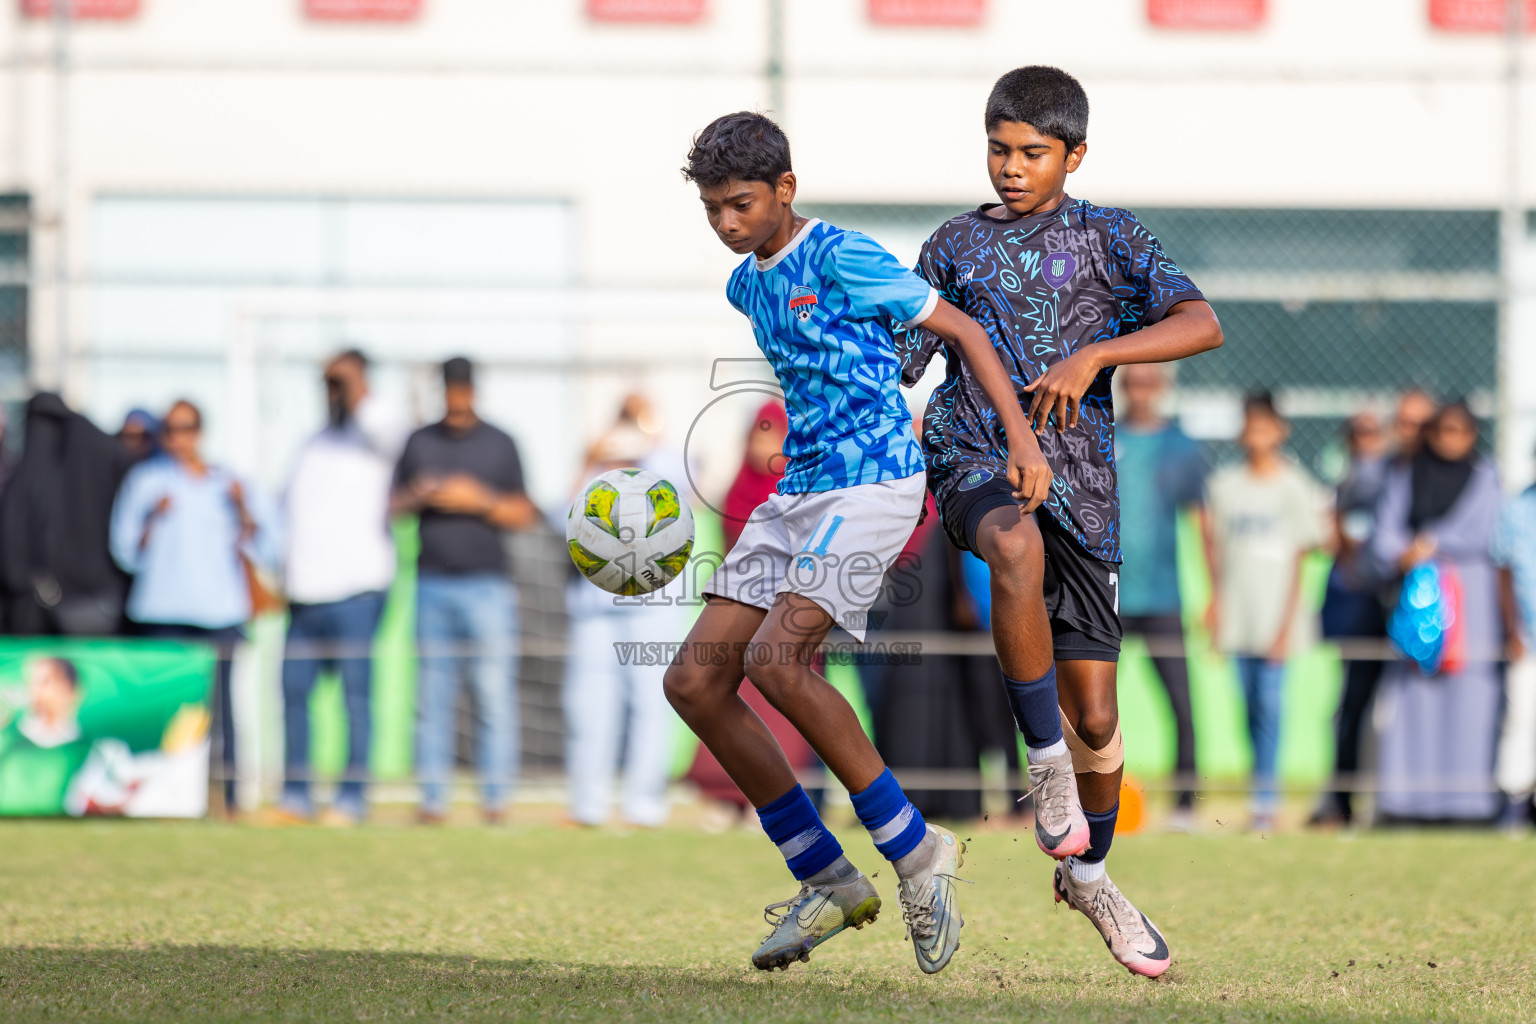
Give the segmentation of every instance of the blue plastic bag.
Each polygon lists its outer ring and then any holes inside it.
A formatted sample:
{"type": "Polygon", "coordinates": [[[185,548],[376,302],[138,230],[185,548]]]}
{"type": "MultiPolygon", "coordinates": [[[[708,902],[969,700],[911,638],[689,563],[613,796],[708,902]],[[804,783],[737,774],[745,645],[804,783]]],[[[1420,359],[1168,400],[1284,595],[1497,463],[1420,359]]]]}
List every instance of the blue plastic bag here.
{"type": "Polygon", "coordinates": [[[1455,619],[1453,603],[1449,600],[1440,567],[1433,561],[1427,561],[1410,569],[1404,579],[1397,604],[1388,622],[1387,634],[1400,651],[1415,662],[1426,675],[1433,675],[1440,669],[1445,653],[1447,640],[1455,619]]]}

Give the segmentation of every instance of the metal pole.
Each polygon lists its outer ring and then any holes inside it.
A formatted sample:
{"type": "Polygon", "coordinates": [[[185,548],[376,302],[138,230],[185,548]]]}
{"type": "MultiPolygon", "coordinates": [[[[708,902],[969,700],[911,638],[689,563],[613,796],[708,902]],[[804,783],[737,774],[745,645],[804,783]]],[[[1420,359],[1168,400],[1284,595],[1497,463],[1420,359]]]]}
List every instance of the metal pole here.
{"type": "Polygon", "coordinates": [[[768,52],[765,72],[767,80],[769,100],[769,114],[782,125],[785,119],[784,69],[784,0],[767,0],[768,30],[768,52]]]}
{"type": "Polygon", "coordinates": [[[55,317],[53,364],[55,380],[46,382],[76,401],[79,396],[70,394],[74,389],[73,356],[70,345],[68,233],[69,180],[69,87],[70,61],[69,44],[74,0],[52,0],[54,94],[53,113],[54,168],[53,193],[54,261],[53,274],[55,317]]]}
{"type": "Polygon", "coordinates": [[[1499,326],[1498,443],[1498,460],[1502,473],[1508,479],[1518,479],[1525,462],[1516,416],[1523,413],[1532,396],[1517,394],[1517,389],[1531,389],[1530,381],[1522,385],[1515,370],[1522,360],[1516,350],[1519,341],[1514,335],[1518,269],[1525,232],[1524,213],[1520,189],[1520,96],[1521,82],[1520,49],[1524,24],[1524,0],[1506,0],[1505,37],[1505,173],[1500,222],[1499,326]]]}

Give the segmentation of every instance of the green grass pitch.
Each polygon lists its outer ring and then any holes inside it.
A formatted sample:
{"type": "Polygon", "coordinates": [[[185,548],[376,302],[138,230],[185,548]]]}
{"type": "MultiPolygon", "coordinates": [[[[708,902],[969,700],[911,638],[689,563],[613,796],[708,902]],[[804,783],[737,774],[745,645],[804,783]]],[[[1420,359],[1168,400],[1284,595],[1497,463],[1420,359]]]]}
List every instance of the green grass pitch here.
{"type": "Polygon", "coordinates": [[[1121,837],[1111,860],[1112,875],[1168,934],[1177,963],[1159,983],[1132,977],[1112,961],[1084,918],[1051,902],[1048,862],[1023,831],[970,831],[962,949],[945,974],[921,976],[904,941],[890,873],[855,827],[840,826],[851,853],[888,896],[875,926],[839,936],[785,974],[756,973],[747,959],[764,932],[759,908],[793,892],[781,862],[761,835],[707,835],[681,828],[631,834],[524,826],[510,830],[386,828],[272,831],[219,826],[118,823],[0,824],[0,1021],[282,1020],[839,1021],[1528,1021],[1536,1019],[1536,857],[1531,844],[1486,834],[1378,834],[1355,838],[1227,835],[1121,837]]]}

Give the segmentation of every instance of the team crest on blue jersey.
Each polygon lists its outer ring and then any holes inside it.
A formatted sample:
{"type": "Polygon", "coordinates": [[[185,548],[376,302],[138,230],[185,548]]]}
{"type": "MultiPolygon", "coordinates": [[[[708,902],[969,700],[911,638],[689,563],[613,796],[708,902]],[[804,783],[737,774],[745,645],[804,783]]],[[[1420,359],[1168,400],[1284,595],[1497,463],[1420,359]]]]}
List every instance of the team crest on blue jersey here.
{"type": "Polygon", "coordinates": [[[1049,286],[1053,289],[1058,289],[1070,279],[1075,271],[1075,260],[1071,253],[1063,252],[1053,252],[1046,256],[1042,264],[1042,275],[1049,286]]]}
{"type": "Polygon", "coordinates": [[[818,301],[815,293],[810,287],[798,286],[791,291],[788,304],[791,311],[802,323],[810,320],[812,306],[816,305],[818,301]]]}

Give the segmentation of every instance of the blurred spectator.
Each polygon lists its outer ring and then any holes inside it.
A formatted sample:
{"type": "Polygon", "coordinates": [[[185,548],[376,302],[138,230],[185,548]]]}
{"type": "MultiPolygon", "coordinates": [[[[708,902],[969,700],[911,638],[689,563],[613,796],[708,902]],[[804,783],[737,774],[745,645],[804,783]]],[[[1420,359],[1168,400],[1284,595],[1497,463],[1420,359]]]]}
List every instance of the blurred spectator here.
{"type": "MultiPolygon", "coordinates": [[[[788,461],[781,450],[787,433],[787,418],[782,401],[770,400],[759,408],[746,435],[742,462],[723,501],[721,525],[727,552],[734,545],[754,510],[774,492],[788,461]]],[[[707,803],[706,828],[722,827],[751,810],[750,804],[707,748],[700,743],[685,778],[697,785],[707,803]]],[[[801,771],[818,763],[813,751],[798,731],[745,678],[737,692],[768,727],[793,767],[801,771]]]]}
{"type": "Polygon", "coordinates": [[[1393,421],[1394,447],[1392,458],[1395,463],[1405,463],[1416,455],[1423,445],[1424,429],[1437,412],[1437,402],[1427,393],[1418,389],[1413,389],[1401,395],[1393,421]]]}
{"type": "Polygon", "coordinates": [[[291,604],[282,682],[284,704],[286,780],[280,812],[303,818],[311,817],[309,700],[322,668],[335,669],[340,675],[347,715],[349,739],[347,768],[328,818],[336,824],[354,823],[366,817],[366,785],[371,732],[372,644],[397,565],[389,526],[389,501],[392,473],[404,436],[389,411],[368,391],[368,359],[355,349],[335,356],[324,368],[328,422],[301,450],[286,493],[286,588],[291,604]]]}
{"type": "MultiPolygon", "coordinates": [[[[570,616],[570,654],[563,693],[571,819],[588,826],[604,824],[611,810],[613,781],[622,757],[624,778],[619,803],[620,817],[628,824],[650,827],[663,825],[669,812],[665,791],[669,766],[669,734],[674,718],[661,686],[666,665],[620,664],[616,652],[618,643],[668,643],[686,634],[687,620],[665,592],[634,599],[618,599],[576,575],[568,586],[567,609],[570,616]]],[[[660,443],[660,421],[646,397],[635,393],[626,397],[615,421],[592,446],[578,478],[579,487],[608,470],[626,467],[646,468],[684,490],[687,478],[681,454],[660,443]]]]}
{"type": "MultiPolygon", "coordinates": [[[[1347,470],[1336,491],[1333,509],[1334,560],[1320,617],[1324,636],[1345,641],[1385,637],[1386,618],[1378,580],[1364,551],[1374,531],[1376,507],[1385,483],[1389,454],[1382,426],[1372,412],[1360,412],[1349,419],[1346,425],[1347,470]]],[[[1358,773],[1361,731],[1385,663],[1377,658],[1345,657],[1343,687],[1336,719],[1334,778],[1347,780],[1358,773]]],[[[1319,825],[1348,825],[1353,818],[1352,793],[1341,781],[1335,790],[1325,794],[1308,824],[1319,825]]],[[[1408,395],[1401,404],[1412,405],[1408,395]]],[[[1406,420],[1400,409],[1398,422],[1406,420]]]]}
{"type": "Polygon", "coordinates": [[[136,407],[127,414],[117,436],[119,442],[127,452],[132,463],[138,463],[158,453],[157,436],[160,430],[158,419],[148,410],[136,407]]]}
{"type": "Polygon", "coordinates": [[[1175,770],[1183,781],[1168,827],[1181,831],[1192,830],[1196,752],[1189,677],[1185,656],[1177,545],[1179,513],[1193,509],[1205,521],[1206,466],[1199,447],[1179,427],[1161,415],[1160,404],[1167,387],[1166,369],[1156,364],[1129,364],[1118,371],[1127,411],[1115,430],[1115,457],[1122,505],[1137,512],[1122,518],[1119,608],[1125,633],[1142,635],[1150,642],[1152,663],[1168,696],[1176,729],[1175,770]]]}
{"type": "Polygon", "coordinates": [[[1210,532],[1208,561],[1212,576],[1212,596],[1206,623],[1220,650],[1233,656],[1246,702],[1246,719],[1253,752],[1252,827],[1256,830],[1272,829],[1278,807],[1277,773],[1285,660],[1312,644],[1313,621],[1302,606],[1301,573],[1304,557],[1324,541],[1316,487],[1308,474],[1281,452],[1290,430],[1267,392],[1247,397],[1240,441],[1245,461],[1219,469],[1210,481],[1210,532]]]}
{"type": "Polygon", "coordinates": [[[445,413],[442,420],[412,433],[395,468],[391,509],[395,515],[418,514],[420,543],[417,591],[417,635],[420,665],[417,698],[417,765],[423,784],[422,822],[435,824],[445,819],[455,751],[455,715],[462,674],[468,673],[476,694],[478,760],[486,822],[504,822],[518,759],[519,737],[516,670],[518,650],[517,597],[501,535],[503,531],[529,528],[540,516],[526,495],[517,447],[509,435],[481,420],[476,413],[472,363],[458,356],[443,363],[445,413]]]}
{"type": "MultiPolygon", "coordinates": [[[[12,470],[12,457],[8,443],[8,414],[6,405],[0,401],[0,494],[3,494],[6,482],[12,470]]],[[[3,624],[3,613],[0,613],[0,624],[3,624]]]]}
{"type": "Polygon", "coordinates": [[[1500,491],[1496,468],[1477,453],[1478,425],[1466,406],[1455,402],[1440,409],[1425,429],[1423,448],[1409,459],[1396,461],[1387,477],[1370,552],[1384,578],[1398,578],[1418,564],[1433,559],[1455,579],[1459,598],[1455,612],[1464,656],[1429,677],[1410,659],[1392,662],[1382,680],[1377,718],[1380,723],[1378,813],[1386,820],[1431,822],[1491,820],[1500,808],[1492,774],[1501,698],[1497,667],[1500,625],[1496,575],[1489,553],[1499,518],[1500,491]]]}
{"type": "Polygon", "coordinates": [[[1536,788],[1536,484],[1505,503],[1492,549],[1493,562],[1498,566],[1508,668],[1506,678],[1506,702],[1496,770],[1497,783],[1508,799],[1505,824],[1513,829],[1532,824],[1532,795],[1536,788]]]}
{"type": "Polygon", "coordinates": [[[109,527],[114,497],[128,469],[129,459],[114,439],[68,408],[57,394],[39,393],[27,403],[24,449],[0,497],[0,590],[4,590],[0,614],[5,632],[22,635],[110,635],[120,630],[128,580],[113,562],[109,546],[109,527]]]}
{"type": "Polygon", "coordinates": [[[126,476],[111,515],[112,556],[133,578],[127,605],[127,616],[143,636],[212,642],[218,653],[214,702],[221,741],[216,760],[223,774],[226,813],[235,809],[235,735],[230,695],[231,659],[245,623],[252,617],[257,567],[274,568],[281,556],[275,511],[256,488],[227,469],[206,463],[200,451],[202,418],[197,406],[178,400],[162,418],[160,441],[163,453],[138,464],[126,476]]]}

